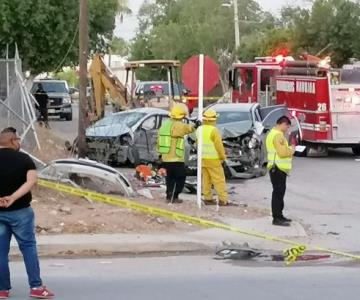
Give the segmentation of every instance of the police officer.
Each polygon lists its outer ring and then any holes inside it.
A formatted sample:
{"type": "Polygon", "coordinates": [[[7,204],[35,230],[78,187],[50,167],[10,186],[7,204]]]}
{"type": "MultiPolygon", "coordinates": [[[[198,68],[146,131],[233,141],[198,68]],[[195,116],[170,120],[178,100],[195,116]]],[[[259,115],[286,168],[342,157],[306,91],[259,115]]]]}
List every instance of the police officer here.
{"type": "Polygon", "coordinates": [[[219,131],[215,126],[218,115],[214,109],[208,109],[203,114],[203,125],[198,128],[197,132],[197,136],[202,132],[202,182],[203,188],[202,192],[204,196],[204,204],[217,204],[213,199],[212,192],[212,187],[213,185],[218,195],[220,207],[228,205],[228,196],[224,170],[222,166],[223,162],[226,160],[226,156],[221,136],[219,131]]]}
{"type": "Polygon", "coordinates": [[[183,201],[179,197],[179,195],[182,191],[185,184],[186,176],[186,170],[184,161],[185,147],[184,136],[195,131],[195,126],[186,124],[182,121],[187,115],[187,113],[181,105],[175,105],[172,109],[169,115],[170,119],[164,122],[159,130],[158,139],[158,151],[162,158],[163,166],[166,170],[166,198],[168,202],[175,203],[180,203],[183,201]]]}
{"type": "Polygon", "coordinates": [[[286,180],[292,168],[292,159],[295,151],[293,146],[289,146],[285,135],[289,129],[291,123],[289,118],[286,116],[282,116],[277,121],[276,125],[269,133],[266,139],[266,143],[268,163],[268,167],[273,188],[271,205],[272,207],[273,225],[284,226],[289,226],[291,221],[291,220],[283,216],[284,201],[284,197],[286,189],[286,180]]]}

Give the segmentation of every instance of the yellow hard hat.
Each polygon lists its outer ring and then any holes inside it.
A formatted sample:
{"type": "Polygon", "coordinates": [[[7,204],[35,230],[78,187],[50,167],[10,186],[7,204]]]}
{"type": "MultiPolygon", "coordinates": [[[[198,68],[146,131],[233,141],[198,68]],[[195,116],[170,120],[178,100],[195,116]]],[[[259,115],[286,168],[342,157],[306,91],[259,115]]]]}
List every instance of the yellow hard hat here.
{"type": "Polygon", "coordinates": [[[184,119],[182,118],[186,117],[187,113],[184,109],[182,105],[175,105],[172,109],[170,113],[169,114],[170,117],[174,119],[184,119]]]}
{"type": "Polygon", "coordinates": [[[210,109],[206,110],[203,114],[203,120],[206,121],[216,121],[219,115],[218,115],[216,111],[212,109],[210,109]]]}

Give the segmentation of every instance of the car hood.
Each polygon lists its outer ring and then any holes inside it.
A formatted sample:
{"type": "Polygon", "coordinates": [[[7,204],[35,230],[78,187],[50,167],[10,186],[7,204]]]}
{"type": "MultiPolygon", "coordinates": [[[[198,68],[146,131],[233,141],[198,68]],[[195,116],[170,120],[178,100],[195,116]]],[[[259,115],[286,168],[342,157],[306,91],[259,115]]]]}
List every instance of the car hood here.
{"type": "Polygon", "coordinates": [[[242,121],[229,123],[223,124],[218,124],[217,127],[219,130],[221,134],[223,139],[231,138],[235,138],[247,133],[247,132],[253,128],[253,124],[252,121],[248,120],[249,121],[242,121]]]}
{"type": "Polygon", "coordinates": [[[104,125],[90,126],[86,131],[86,136],[89,137],[115,137],[123,135],[129,133],[131,133],[131,129],[127,126],[124,124],[112,124],[110,125],[104,125]]]}

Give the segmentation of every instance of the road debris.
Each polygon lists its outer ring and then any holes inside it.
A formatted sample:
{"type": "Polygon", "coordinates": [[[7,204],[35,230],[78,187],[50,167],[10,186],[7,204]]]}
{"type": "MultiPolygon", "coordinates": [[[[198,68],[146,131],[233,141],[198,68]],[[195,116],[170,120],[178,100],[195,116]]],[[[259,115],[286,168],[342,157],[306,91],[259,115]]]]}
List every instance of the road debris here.
{"type": "Polygon", "coordinates": [[[80,186],[84,188],[91,189],[104,193],[104,192],[124,195],[128,197],[134,196],[135,194],[130,182],[121,172],[107,165],[84,159],[61,159],[52,161],[42,169],[39,172],[39,178],[65,183],[70,183],[75,186],[80,186]]]}
{"type": "Polygon", "coordinates": [[[223,242],[223,246],[215,252],[219,259],[224,259],[245,260],[249,260],[260,255],[262,253],[255,249],[250,248],[249,244],[247,243],[241,244],[243,245],[230,242],[223,242]]]}

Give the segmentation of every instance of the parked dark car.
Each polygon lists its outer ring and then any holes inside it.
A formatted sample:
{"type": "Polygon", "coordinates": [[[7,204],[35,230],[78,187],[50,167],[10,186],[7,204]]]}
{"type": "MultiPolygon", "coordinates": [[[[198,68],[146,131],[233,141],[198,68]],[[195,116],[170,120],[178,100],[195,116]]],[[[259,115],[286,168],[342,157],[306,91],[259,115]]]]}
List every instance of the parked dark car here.
{"type": "MultiPolygon", "coordinates": [[[[166,81],[140,81],[137,85],[134,91],[136,97],[142,97],[147,98],[158,97],[169,96],[169,83],[166,81]]],[[[175,83],[173,84],[174,92],[174,97],[179,97],[181,93],[183,95],[187,93],[189,91],[181,84],[175,83]]]]}

